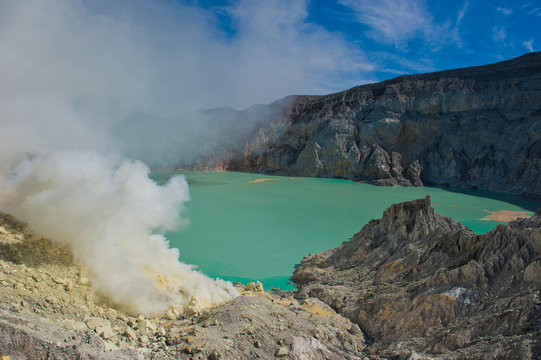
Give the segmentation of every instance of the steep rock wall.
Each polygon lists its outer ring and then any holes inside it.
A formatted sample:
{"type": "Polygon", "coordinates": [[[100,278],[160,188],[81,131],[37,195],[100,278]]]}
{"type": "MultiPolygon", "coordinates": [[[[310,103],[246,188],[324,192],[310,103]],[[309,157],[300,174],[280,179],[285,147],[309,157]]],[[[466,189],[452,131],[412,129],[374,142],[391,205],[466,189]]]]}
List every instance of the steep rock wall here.
{"type": "Polygon", "coordinates": [[[177,166],[187,168],[214,168],[296,176],[335,177],[383,185],[421,186],[425,184],[479,188],[541,199],[541,52],[535,52],[510,60],[490,65],[400,77],[379,83],[360,86],[342,92],[324,96],[306,96],[288,97],[268,105],[258,105],[243,111],[236,112],[231,109],[216,109],[205,112],[209,123],[226,124],[231,122],[230,118],[240,119],[238,130],[213,137],[211,141],[198,141],[208,150],[177,166]]]}
{"type": "Polygon", "coordinates": [[[267,148],[259,156],[255,170],[261,172],[306,176],[337,177],[389,185],[419,185],[423,183],[487,189],[540,198],[541,191],[541,53],[531,53],[515,59],[491,65],[401,77],[380,83],[361,86],[342,92],[326,96],[299,96],[291,107],[288,127],[278,137],[267,143],[267,148]]]}

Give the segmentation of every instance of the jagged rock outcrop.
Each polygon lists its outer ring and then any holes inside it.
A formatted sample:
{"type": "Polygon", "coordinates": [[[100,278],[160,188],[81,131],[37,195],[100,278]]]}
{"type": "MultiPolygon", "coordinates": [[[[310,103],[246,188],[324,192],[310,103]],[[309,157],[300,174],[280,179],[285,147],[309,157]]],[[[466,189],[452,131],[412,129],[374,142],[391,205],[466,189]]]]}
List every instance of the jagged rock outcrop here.
{"type": "Polygon", "coordinates": [[[304,258],[292,277],[298,288],[297,298],[316,297],[356,323],[372,342],[369,348],[373,353],[393,358],[416,358],[477,359],[508,358],[532,359],[541,357],[541,304],[539,288],[541,281],[541,210],[529,219],[520,219],[479,236],[454,220],[434,213],[428,198],[394,205],[385,210],[381,219],[371,221],[349,241],[334,249],[304,258]]]}
{"type": "Polygon", "coordinates": [[[238,113],[231,109],[215,109],[205,112],[207,124],[217,124],[209,128],[220,131],[205,135],[187,150],[193,153],[192,161],[179,161],[171,166],[191,168],[215,168],[297,176],[337,177],[383,185],[412,185],[433,184],[445,186],[472,187],[532,197],[541,199],[541,52],[534,52],[511,60],[489,65],[400,77],[379,83],[360,86],[331,95],[289,97],[265,106],[259,105],[238,113]],[[233,123],[233,131],[225,130],[233,123]]]}

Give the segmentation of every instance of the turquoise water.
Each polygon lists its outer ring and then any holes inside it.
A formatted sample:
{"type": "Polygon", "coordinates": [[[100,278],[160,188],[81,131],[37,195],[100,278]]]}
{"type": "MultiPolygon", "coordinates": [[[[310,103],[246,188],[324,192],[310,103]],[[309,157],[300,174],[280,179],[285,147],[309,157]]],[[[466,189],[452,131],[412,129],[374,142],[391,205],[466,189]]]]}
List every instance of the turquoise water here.
{"type": "MultiPolygon", "coordinates": [[[[333,248],[347,240],[371,219],[380,218],[384,209],[394,203],[411,200],[431,195],[433,206],[437,212],[461,222],[479,234],[495,228],[499,222],[479,220],[488,214],[482,210],[509,210],[534,212],[541,203],[523,200],[510,196],[478,191],[458,192],[428,187],[420,188],[380,187],[336,179],[276,177],[257,174],[226,172],[186,172],[186,176],[190,187],[191,199],[183,216],[189,219],[189,224],[180,230],[166,234],[172,246],[179,248],[181,261],[195,265],[207,275],[233,281],[247,282],[257,280],[261,281],[267,290],[275,286],[284,289],[294,288],[288,281],[296,265],[306,254],[319,252],[333,248]],[[274,180],[256,183],[249,182],[260,178],[268,178],[274,180]]],[[[160,184],[176,173],[155,173],[151,176],[160,184]]]]}

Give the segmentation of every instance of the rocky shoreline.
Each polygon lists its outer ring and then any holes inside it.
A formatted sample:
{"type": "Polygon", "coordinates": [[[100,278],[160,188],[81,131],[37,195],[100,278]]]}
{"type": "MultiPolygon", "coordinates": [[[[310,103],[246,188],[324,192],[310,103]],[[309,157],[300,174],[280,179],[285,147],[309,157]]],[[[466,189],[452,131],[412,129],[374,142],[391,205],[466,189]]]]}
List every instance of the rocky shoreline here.
{"type": "Polygon", "coordinates": [[[220,306],[205,310],[194,308],[185,314],[169,313],[165,317],[152,319],[127,314],[111,306],[92,289],[83,269],[73,260],[68,250],[32,233],[28,226],[5,214],[0,218],[0,355],[9,355],[13,359],[275,359],[490,359],[503,358],[532,359],[541,357],[541,305],[539,287],[541,283],[541,210],[529,219],[519,219],[479,236],[459,223],[434,212],[428,198],[393,205],[384,212],[382,219],[372,220],[349,241],[334,249],[305,257],[292,277],[299,290],[286,292],[264,292],[258,285],[239,286],[242,295],[220,306]]]}

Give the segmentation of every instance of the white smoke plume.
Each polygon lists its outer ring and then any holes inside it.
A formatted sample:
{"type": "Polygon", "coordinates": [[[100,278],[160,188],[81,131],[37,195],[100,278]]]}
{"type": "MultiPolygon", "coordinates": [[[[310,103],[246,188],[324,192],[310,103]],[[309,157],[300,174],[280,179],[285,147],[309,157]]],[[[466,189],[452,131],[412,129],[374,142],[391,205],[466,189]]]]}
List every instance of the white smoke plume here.
{"type": "Polygon", "coordinates": [[[69,246],[77,259],[83,263],[90,273],[94,288],[114,303],[135,314],[141,313],[149,315],[164,314],[171,305],[186,305],[193,296],[197,299],[201,307],[213,306],[233,297],[238,293],[229,282],[212,280],[189,266],[178,261],[179,253],[177,249],[169,248],[167,240],[159,233],[177,228],[182,222],[180,216],[184,202],[189,199],[187,183],[183,177],[174,177],[164,186],[158,186],[148,178],[148,168],[140,162],[123,161],[91,152],[72,152],[66,151],[23,161],[18,166],[13,177],[11,187],[4,204],[15,215],[28,221],[36,231],[69,246]]]}
{"type": "MultiPolygon", "coordinates": [[[[204,307],[215,304],[237,295],[230,283],[210,279],[178,260],[178,251],[170,248],[162,233],[183,223],[182,206],[189,198],[186,181],[178,176],[162,188],[148,178],[148,168],[140,162],[122,159],[125,149],[114,136],[130,126],[126,119],[141,113],[165,117],[188,113],[211,106],[246,106],[258,102],[266,102],[293,93],[322,93],[347,87],[363,81],[347,76],[349,84],[326,85],[329,79],[346,77],[340,69],[359,69],[359,74],[372,68],[339,36],[306,22],[308,1],[234,1],[221,9],[231,20],[234,31],[223,31],[215,14],[188,1],[98,0],[0,0],[0,173],[0,210],[10,212],[28,222],[35,230],[52,239],[69,245],[78,260],[87,267],[97,290],[117,305],[133,313],[161,314],[171,305],[185,305],[194,295],[204,307]]],[[[135,134],[132,146],[145,149],[145,144],[162,141],[142,133],[135,134]]],[[[193,128],[204,126],[184,118],[182,123],[193,128]]],[[[177,126],[178,136],[171,139],[183,142],[182,126],[177,126]]],[[[130,154],[145,152],[128,149],[130,154]]],[[[204,133],[204,127],[194,133],[204,133]]]]}

